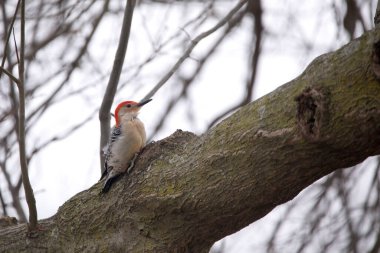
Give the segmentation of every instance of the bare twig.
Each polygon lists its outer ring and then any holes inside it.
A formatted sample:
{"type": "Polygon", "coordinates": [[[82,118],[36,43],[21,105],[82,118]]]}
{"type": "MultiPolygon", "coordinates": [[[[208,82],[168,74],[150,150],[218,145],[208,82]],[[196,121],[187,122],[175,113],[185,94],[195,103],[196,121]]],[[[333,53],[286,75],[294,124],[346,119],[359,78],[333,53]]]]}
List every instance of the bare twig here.
{"type": "MultiPolygon", "coordinates": [[[[4,66],[6,58],[6,53],[10,37],[17,14],[19,8],[20,2],[22,0],[19,0],[17,3],[14,15],[13,16],[11,23],[8,30],[6,41],[4,44],[3,57],[1,65],[1,66],[3,70],[4,66]]],[[[1,79],[2,72],[0,72],[0,77],[1,79]]]]}
{"type": "Polygon", "coordinates": [[[117,88],[126,53],[128,44],[131,27],[133,12],[136,2],[135,0],[128,0],[125,8],[122,26],[117,50],[116,53],[110,78],[108,83],[99,112],[100,128],[101,135],[100,140],[100,162],[101,174],[103,171],[104,158],[102,150],[107,144],[109,138],[110,130],[110,112],[117,88]]]}
{"type": "Polygon", "coordinates": [[[252,14],[254,21],[253,34],[255,35],[253,41],[254,39],[254,49],[252,55],[250,66],[251,72],[250,76],[246,85],[246,97],[244,103],[248,103],[252,100],[254,84],[256,79],[258,66],[261,53],[261,49],[263,30],[264,30],[262,17],[263,15],[263,11],[262,7],[261,0],[256,0],[254,1],[250,1],[248,5],[247,12],[252,14]]]}
{"type": "Polygon", "coordinates": [[[26,158],[25,125],[25,86],[24,73],[25,40],[25,0],[21,0],[21,30],[20,51],[19,74],[19,80],[20,82],[18,86],[19,90],[19,143],[20,163],[22,174],[22,178],[26,199],[28,205],[29,211],[29,226],[30,230],[35,230],[37,226],[37,212],[34,194],[29,178],[26,158]]]}
{"type": "Polygon", "coordinates": [[[192,40],[191,41],[189,46],[182,56],[180,57],[174,65],[167,73],[155,86],[142,100],[142,101],[150,98],[162,87],[179,68],[182,64],[190,55],[193,50],[200,41],[213,33],[230,21],[230,19],[249,1],[247,0],[242,0],[222,19],[215,25],[213,27],[206,31],[200,34],[192,40]]]}
{"type": "Polygon", "coordinates": [[[29,162],[32,158],[32,157],[50,144],[54,142],[56,142],[62,140],[66,138],[72,134],[77,130],[83,126],[87,123],[89,123],[92,118],[93,118],[95,114],[98,109],[96,109],[96,110],[89,114],[89,116],[85,118],[78,123],[67,130],[63,133],[59,135],[54,136],[38,146],[35,146],[31,152],[29,153],[28,160],[29,162]]]}
{"type": "Polygon", "coordinates": [[[1,188],[0,191],[0,201],[2,208],[3,212],[2,210],[3,216],[7,216],[8,215],[6,207],[7,205],[4,200],[3,196],[2,195],[1,188]]]}
{"type": "Polygon", "coordinates": [[[242,106],[247,104],[252,101],[254,87],[257,74],[257,72],[261,51],[262,37],[264,28],[263,26],[262,15],[263,11],[261,5],[261,0],[257,0],[253,1],[250,1],[247,7],[246,13],[252,13],[254,21],[253,32],[254,36],[252,39],[252,44],[254,44],[249,69],[250,67],[250,75],[247,81],[246,86],[246,90],[245,95],[242,100],[217,116],[209,123],[208,128],[210,128],[218,122],[224,117],[231,113],[242,106]]]}
{"type": "Polygon", "coordinates": [[[3,72],[13,81],[18,85],[19,84],[19,80],[11,73],[2,67],[0,65],[0,70],[2,71],[1,73],[3,72]]]}
{"type": "Polygon", "coordinates": [[[12,30],[14,41],[15,51],[17,60],[17,64],[19,64],[20,60],[19,58],[19,54],[17,45],[16,38],[14,30],[14,27],[12,30]]]}
{"type": "Polygon", "coordinates": [[[237,27],[240,23],[246,12],[243,11],[237,14],[236,14],[234,18],[229,21],[227,26],[225,30],[214,43],[206,54],[196,62],[197,66],[193,73],[187,78],[182,78],[182,87],[180,92],[178,96],[174,97],[167,105],[162,116],[154,128],[153,132],[151,133],[151,137],[158,133],[162,128],[167,117],[175,107],[175,106],[181,98],[186,96],[187,92],[191,86],[191,85],[196,78],[200,74],[206,63],[216,51],[217,49],[233,30],[233,29],[237,27]]]}
{"type": "MultiPolygon", "coordinates": [[[[48,147],[48,145],[54,142],[62,140],[66,138],[72,134],[91,120],[94,116],[98,109],[96,109],[91,113],[90,113],[88,117],[78,123],[67,130],[63,134],[54,136],[38,146],[35,145],[35,146],[32,150],[27,157],[27,161],[29,163],[34,156],[36,154],[47,147],[48,147]]],[[[19,191],[21,187],[22,183],[22,179],[20,176],[17,181],[13,188],[17,191],[19,191]]]]}
{"type": "MultiPolygon", "coordinates": [[[[34,128],[46,109],[56,102],[62,102],[62,96],[58,99],[54,99],[60,94],[61,88],[65,88],[69,82],[69,76],[83,64],[82,60],[88,51],[88,45],[92,35],[97,33],[95,27],[99,19],[110,9],[102,10],[99,16],[98,1],[91,0],[78,4],[73,14],[63,13],[64,19],[56,16],[54,12],[58,4],[42,1],[32,1],[27,3],[28,12],[27,35],[27,49],[24,55],[25,67],[24,76],[25,84],[25,99],[35,98],[36,94],[41,98],[41,102],[34,106],[30,113],[26,113],[25,124],[25,134],[28,138],[27,145],[33,148],[29,140],[28,132],[34,128]],[[60,60],[55,61],[61,66],[49,68],[52,72],[48,71],[39,74],[37,80],[32,73],[28,79],[28,66],[30,66],[30,73],[34,72],[34,65],[42,66],[44,61],[39,61],[37,56],[41,50],[47,47],[57,40],[64,41],[66,48],[60,48],[62,52],[72,52],[70,53],[60,53],[65,56],[54,55],[60,60]],[[51,20],[49,32],[43,33],[38,32],[37,36],[33,36],[33,29],[43,29],[47,19],[51,20]],[[43,90],[48,86],[60,86],[57,90],[42,95],[36,91],[43,90]],[[77,35],[78,31],[91,31],[85,38],[77,35]],[[39,7],[43,6],[42,13],[36,12],[35,7],[39,7]],[[36,28],[33,24],[41,23],[40,28],[36,28]],[[71,46],[78,45],[78,40],[84,46],[71,46]],[[63,81],[57,85],[57,80],[63,81]]],[[[27,209],[24,210],[19,196],[23,190],[21,171],[14,171],[14,155],[19,156],[14,150],[18,145],[18,110],[18,91],[12,79],[3,73],[0,86],[6,85],[5,79],[9,83],[9,87],[0,87],[0,94],[3,100],[4,109],[0,117],[4,122],[1,137],[0,150],[4,171],[0,168],[0,176],[8,173],[12,179],[1,185],[5,203],[12,203],[6,207],[8,212],[17,213],[18,219],[23,222],[28,221],[27,209]],[[9,100],[3,99],[7,92],[9,92],[9,100]],[[10,117],[13,113],[14,119],[10,117]]],[[[0,46],[1,54],[7,37],[7,32],[11,26],[12,16],[5,13],[10,6],[12,15],[19,0],[15,0],[13,7],[6,1],[0,1],[2,30],[3,31],[2,42],[0,46]]],[[[17,65],[13,42],[9,41],[6,51],[6,60],[4,68],[16,78],[18,78],[18,71],[11,70],[17,65]]],[[[21,26],[15,24],[18,50],[20,49],[19,32],[16,28],[21,26]]],[[[36,150],[27,148],[27,165],[30,159],[29,153],[36,150]]],[[[16,22],[20,20],[20,15],[18,10],[16,22]]],[[[66,96],[75,92],[65,93],[66,96]]],[[[105,0],[102,4],[110,1],[105,0]]]]}
{"type": "Polygon", "coordinates": [[[12,183],[10,174],[7,171],[6,165],[4,162],[0,164],[0,168],[2,171],[5,179],[8,185],[8,189],[11,195],[12,199],[12,205],[17,214],[18,218],[21,222],[26,222],[27,219],[24,211],[20,202],[18,191],[13,185],[12,183]]]}
{"type": "Polygon", "coordinates": [[[29,114],[27,120],[30,120],[37,115],[43,113],[51,104],[53,100],[59,93],[67,82],[68,82],[71,77],[73,72],[76,70],[78,65],[79,65],[83,55],[87,52],[88,48],[97,29],[108,8],[110,0],[106,0],[104,3],[103,8],[101,12],[93,22],[93,26],[89,34],[87,35],[83,44],[74,60],[71,63],[65,77],[55,90],[51,94],[47,99],[41,102],[39,106],[29,114]]]}

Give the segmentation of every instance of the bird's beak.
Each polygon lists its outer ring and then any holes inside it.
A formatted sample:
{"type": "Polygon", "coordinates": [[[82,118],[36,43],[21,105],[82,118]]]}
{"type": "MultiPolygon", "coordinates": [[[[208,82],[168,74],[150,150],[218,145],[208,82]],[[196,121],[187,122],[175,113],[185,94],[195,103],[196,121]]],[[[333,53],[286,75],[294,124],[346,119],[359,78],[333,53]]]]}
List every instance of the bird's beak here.
{"type": "Polygon", "coordinates": [[[142,101],[137,104],[138,107],[142,107],[143,106],[151,101],[152,101],[152,99],[148,99],[143,101],[142,101]]]}

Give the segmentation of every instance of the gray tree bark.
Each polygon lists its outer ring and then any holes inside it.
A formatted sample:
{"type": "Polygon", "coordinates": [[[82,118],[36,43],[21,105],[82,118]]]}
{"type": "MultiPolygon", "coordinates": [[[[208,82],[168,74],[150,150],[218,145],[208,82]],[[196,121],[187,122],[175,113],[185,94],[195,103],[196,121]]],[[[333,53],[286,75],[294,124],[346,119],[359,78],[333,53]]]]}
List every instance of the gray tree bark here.
{"type": "Polygon", "coordinates": [[[359,163],[369,156],[380,154],[380,85],[375,74],[378,68],[379,48],[380,30],[372,30],[338,50],[315,59],[300,76],[269,94],[244,107],[201,136],[186,132],[178,131],[168,138],[148,145],[138,159],[131,175],[125,176],[105,195],[99,195],[101,184],[97,183],[89,189],[79,193],[64,204],[53,217],[40,221],[41,230],[36,238],[26,238],[27,225],[23,224],[0,229],[0,252],[207,252],[215,241],[242,228],[264,216],[277,206],[293,198],[303,189],[315,181],[335,170],[352,166],[359,163]]]}

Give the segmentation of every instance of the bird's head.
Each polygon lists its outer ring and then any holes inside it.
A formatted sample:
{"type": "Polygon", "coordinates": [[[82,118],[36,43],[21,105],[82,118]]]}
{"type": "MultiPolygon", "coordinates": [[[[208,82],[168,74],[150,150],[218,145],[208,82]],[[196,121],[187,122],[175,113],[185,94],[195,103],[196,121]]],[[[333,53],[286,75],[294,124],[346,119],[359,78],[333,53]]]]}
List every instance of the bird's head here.
{"type": "Polygon", "coordinates": [[[124,101],[119,104],[118,105],[115,110],[115,114],[116,125],[119,126],[121,118],[126,115],[131,115],[129,116],[133,117],[137,116],[138,113],[142,106],[143,106],[152,100],[153,99],[148,99],[141,102],[129,101],[124,101]]]}

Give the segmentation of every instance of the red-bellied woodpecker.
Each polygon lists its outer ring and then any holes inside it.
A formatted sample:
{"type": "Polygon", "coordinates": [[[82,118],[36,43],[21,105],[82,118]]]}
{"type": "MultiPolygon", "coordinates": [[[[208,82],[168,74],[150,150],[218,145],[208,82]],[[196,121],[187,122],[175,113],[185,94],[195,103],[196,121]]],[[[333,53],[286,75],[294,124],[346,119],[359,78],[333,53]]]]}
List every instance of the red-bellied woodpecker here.
{"type": "Polygon", "coordinates": [[[124,101],[118,105],[115,111],[115,115],[116,125],[112,128],[105,158],[104,171],[100,180],[106,178],[102,191],[102,193],[108,192],[113,182],[123,173],[128,169],[128,173],[134,165],[134,161],[139,151],[145,146],[146,136],[144,125],[141,120],[137,118],[140,108],[152,100],[150,99],[138,103],[133,101],[124,101]]]}

